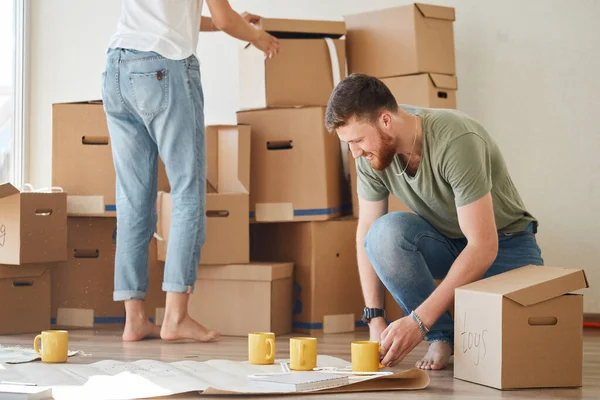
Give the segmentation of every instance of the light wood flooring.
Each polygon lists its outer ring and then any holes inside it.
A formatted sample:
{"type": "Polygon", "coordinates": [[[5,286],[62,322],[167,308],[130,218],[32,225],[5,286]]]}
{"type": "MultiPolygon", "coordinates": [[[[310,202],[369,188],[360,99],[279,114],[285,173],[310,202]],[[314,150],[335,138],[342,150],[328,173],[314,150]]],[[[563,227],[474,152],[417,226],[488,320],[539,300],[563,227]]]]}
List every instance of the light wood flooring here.
{"type": "MultiPolygon", "coordinates": [[[[427,389],[417,391],[319,395],[284,397],[290,399],[383,399],[401,398],[406,399],[530,399],[534,398],[553,399],[600,399],[600,329],[584,329],[584,381],[583,388],[569,389],[557,389],[502,391],[454,379],[452,371],[452,364],[444,371],[429,371],[431,382],[427,389]]],[[[236,360],[245,360],[247,356],[247,338],[222,337],[219,342],[204,344],[188,342],[166,342],[159,340],[149,340],[133,343],[122,343],[119,331],[83,331],[71,330],[69,349],[83,351],[88,355],[71,357],[69,363],[90,363],[105,359],[132,361],[140,359],[154,359],[169,362],[187,359],[202,361],[217,358],[236,360]]],[[[368,336],[364,333],[318,336],[319,353],[350,360],[350,343],[354,340],[366,340],[368,336]]],[[[33,335],[0,336],[0,346],[32,346],[33,335]]],[[[422,343],[395,369],[403,370],[412,368],[419,357],[425,352],[426,344],[422,343]]],[[[277,337],[277,357],[284,358],[289,351],[289,335],[277,337]]],[[[195,393],[169,397],[174,400],[198,399],[203,397],[195,393]]]]}

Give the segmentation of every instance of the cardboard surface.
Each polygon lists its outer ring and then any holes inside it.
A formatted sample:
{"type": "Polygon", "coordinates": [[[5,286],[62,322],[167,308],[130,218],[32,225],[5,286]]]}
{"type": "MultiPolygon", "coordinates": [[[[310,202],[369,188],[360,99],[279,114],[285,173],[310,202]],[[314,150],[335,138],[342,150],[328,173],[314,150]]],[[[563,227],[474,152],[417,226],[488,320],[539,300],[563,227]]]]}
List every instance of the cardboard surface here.
{"type": "Polygon", "coordinates": [[[347,39],[348,65],[350,73],[363,73],[381,78],[432,72],[441,74],[456,75],[453,26],[455,15],[454,8],[416,3],[407,5],[345,16],[347,31],[347,39]]]}
{"type": "MultiPolygon", "coordinates": [[[[52,109],[53,138],[52,153],[52,186],[60,186],[67,192],[69,206],[67,211],[69,216],[105,216],[112,217],[116,216],[116,204],[115,199],[116,179],[106,118],[102,103],[94,100],[94,102],[66,103],[53,104],[52,109]]],[[[164,164],[158,159],[158,190],[169,191],[170,189],[164,164]]]]}
{"type": "MultiPolygon", "coordinates": [[[[357,184],[357,173],[355,160],[352,156],[351,151],[348,151],[348,162],[350,173],[352,208],[352,213],[355,218],[359,217],[358,203],[357,184]]],[[[413,212],[401,200],[394,196],[391,193],[388,197],[388,212],[395,212],[399,211],[406,212],[413,212]]]]}
{"type": "Polygon", "coordinates": [[[431,74],[423,74],[386,78],[381,81],[388,87],[399,104],[408,104],[420,107],[455,109],[457,108],[456,98],[457,80],[455,76],[449,75],[431,74]]]}
{"type": "Polygon", "coordinates": [[[67,224],[66,203],[66,193],[21,192],[9,183],[0,184],[0,264],[14,265],[62,261],[66,259],[67,224]]]}
{"type": "Polygon", "coordinates": [[[192,317],[224,335],[235,336],[246,336],[249,332],[262,331],[272,332],[276,334],[286,334],[292,331],[292,282],[294,263],[252,263],[238,265],[201,266],[198,270],[197,279],[194,293],[190,296],[189,312],[192,317]]]}
{"type": "MultiPolygon", "coordinates": [[[[68,261],[52,265],[52,312],[53,326],[61,328],[121,328],[125,321],[125,313],[123,302],[113,302],[114,280],[114,268],[116,244],[116,218],[68,217],[68,261]]],[[[148,316],[154,316],[156,307],[164,307],[165,299],[161,287],[164,273],[156,258],[156,244],[154,238],[149,245],[149,285],[145,305],[148,316]]]]}
{"type": "Polygon", "coordinates": [[[251,130],[249,125],[213,125],[206,127],[207,161],[207,183],[211,191],[222,193],[249,193],[250,187],[250,148],[251,130]]]}
{"type": "Polygon", "coordinates": [[[237,112],[238,123],[250,124],[252,131],[250,210],[251,218],[258,222],[295,221],[324,220],[334,218],[342,214],[345,204],[349,204],[348,188],[343,173],[339,142],[337,136],[327,132],[323,124],[325,108],[321,107],[274,109],[237,112]]]}
{"type": "MultiPolygon", "coordinates": [[[[243,263],[249,263],[249,195],[244,193],[230,193],[226,194],[208,193],[206,199],[206,238],[201,250],[200,265],[243,263]]],[[[159,192],[158,199],[159,221],[157,225],[157,233],[161,238],[157,244],[158,251],[157,256],[159,261],[166,261],[173,205],[170,194],[159,192]]]]}
{"type": "Polygon", "coordinates": [[[11,334],[40,332],[50,328],[51,271],[50,273],[51,264],[29,264],[24,266],[0,265],[0,312],[0,335],[11,334]]]}
{"type": "Polygon", "coordinates": [[[455,296],[455,340],[454,377],[500,389],[555,387],[576,387],[582,385],[582,348],[583,296],[569,293],[589,286],[583,270],[541,266],[527,266],[472,283],[456,289],[455,296]]]}
{"type": "Polygon", "coordinates": [[[345,34],[345,23],[340,21],[319,21],[263,18],[259,25],[279,39],[279,56],[265,61],[263,52],[250,45],[241,45],[239,52],[239,75],[240,93],[239,110],[259,109],[271,107],[312,106],[326,106],[334,86],[338,80],[345,77],[346,54],[345,39],[336,39],[345,34]]]}
{"type": "Polygon", "coordinates": [[[356,220],[352,218],[343,218],[329,221],[314,222],[258,224],[251,225],[251,259],[258,261],[277,262],[286,260],[294,262],[294,312],[293,331],[313,334],[325,332],[331,333],[350,332],[364,325],[360,320],[364,304],[358,271],[355,246],[356,220]],[[350,318],[352,323],[347,323],[350,318]]]}

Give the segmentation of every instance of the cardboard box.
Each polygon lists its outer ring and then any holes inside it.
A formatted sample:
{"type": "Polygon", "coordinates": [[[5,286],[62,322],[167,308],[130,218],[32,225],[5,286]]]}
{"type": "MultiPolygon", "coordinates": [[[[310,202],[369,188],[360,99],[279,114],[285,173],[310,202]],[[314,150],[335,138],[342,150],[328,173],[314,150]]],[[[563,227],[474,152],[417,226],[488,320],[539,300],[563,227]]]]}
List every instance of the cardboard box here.
{"type": "Polygon", "coordinates": [[[250,210],[252,221],[260,222],[326,220],[340,216],[349,207],[348,188],[343,175],[339,140],[336,135],[327,132],[323,124],[325,107],[307,107],[303,108],[274,109],[237,112],[238,123],[251,125],[252,132],[250,210]]]}
{"type": "Polygon", "coordinates": [[[345,39],[339,39],[347,32],[343,21],[316,21],[261,18],[259,26],[279,39],[279,53],[276,58],[265,60],[263,52],[248,44],[240,48],[239,56],[240,110],[273,107],[308,106],[326,106],[334,86],[345,77],[346,69],[345,39]]]}
{"type": "MultiPolygon", "coordinates": [[[[243,264],[249,262],[249,197],[248,192],[250,188],[250,142],[251,128],[246,125],[219,125],[206,127],[207,159],[206,233],[206,238],[201,250],[200,265],[227,264],[243,264]]],[[[171,223],[172,201],[170,194],[159,192],[157,200],[157,209],[159,213],[157,228],[157,234],[162,240],[158,241],[158,259],[166,262],[169,235],[171,223]]]]}
{"type": "MultiPolygon", "coordinates": [[[[69,257],[67,262],[52,265],[52,325],[58,328],[121,328],[125,321],[125,312],[123,302],[113,302],[114,280],[114,269],[117,229],[116,218],[68,217],[68,241],[69,257]]],[[[164,271],[156,259],[156,243],[153,239],[149,245],[149,288],[146,296],[145,307],[149,318],[155,317],[157,308],[164,308],[165,298],[161,288],[164,271]]]]}
{"type": "Polygon", "coordinates": [[[582,328],[583,322],[583,295],[569,293],[589,287],[583,270],[530,265],[472,283],[456,289],[455,294],[455,334],[454,377],[499,389],[555,387],[577,387],[582,385],[582,368],[583,346],[582,328]]]}
{"type": "Polygon", "coordinates": [[[199,268],[194,292],[190,298],[189,309],[190,316],[210,328],[219,331],[222,335],[235,336],[247,336],[248,332],[261,331],[272,332],[279,336],[291,332],[292,312],[292,287],[293,263],[253,263],[249,264],[209,266],[199,268]]]}
{"type": "MultiPolygon", "coordinates": [[[[53,104],[52,109],[53,138],[52,153],[52,185],[63,188],[68,194],[67,203],[67,211],[69,216],[103,216],[112,217],[116,216],[116,203],[115,199],[116,185],[116,179],[106,118],[102,103],[97,101],[53,104]]],[[[164,165],[159,158],[158,163],[158,190],[166,191],[170,190],[164,165]]]]}
{"type": "Polygon", "coordinates": [[[356,258],[356,220],[352,218],[344,218],[329,221],[313,222],[258,224],[251,225],[251,257],[252,261],[279,262],[286,260],[294,262],[294,294],[293,331],[311,334],[353,332],[358,327],[365,327],[360,320],[364,306],[356,258]]]}
{"type": "MultiPolygon", "coordinates": [[[[356,163],[350,151],[348,151],[348,162],[350,174],[351,189],[352,207],[352,213],[355,218],[359,218],[358,205],[357,182],[357,176],[356,163]]],[[[388,212],[394,212],[398,211],[407,212],[414,212],[394,195],[390,194],[388,197],[388,212]]]]}
{"type": "Polygon", "coordinates": [[[418,107],[455,109],[457,108],[456,99],[457,81],[456,76],[436,74],[431,73],[429,74],[423,74],[386,78],[381,81],[388,87],[399,104],[410,104],[418,107]]]}
{"type": "Polygon", "coordinates": [[[53,262],[66,260],[67,226],[66,202],[67,195],[63,193],[21,192],[10,183],[0,184],[0,263],[12,265],[53,262]]]}
{"type": "Polygon", "coordinates": [[[50,310],[51,286],[50,265],[44,264],[31,264],[26,266],[0,266],[0,304],[3,304],[0,308],[0,335],[24,333],[36,333],[50,328],[50,310]]]}
{"type": "Polygon", "coordinates": [[[350,73],[363,73],[380,78],[425,73],[436,73],[450,75],[456,75],[453,24],[455,17],[454,8],[418,3],[345,16],[347,31],[347,46],[348,66],[350,73]]]}
{"type": "MultiPolygon", "coordinates": [[[[228,193],[224,194],[208,193],[206,197],[206,238],[201,250],[200,265],[226,264],[239,263],[249,263],[249,195],[244,193],[228,193]]],[[[157,235],[162,239],[158,239],[158,260],[166,262],[172,211],[172,199],[169,193],[158,192],[159,223],[157,225],[157,235]]]]}

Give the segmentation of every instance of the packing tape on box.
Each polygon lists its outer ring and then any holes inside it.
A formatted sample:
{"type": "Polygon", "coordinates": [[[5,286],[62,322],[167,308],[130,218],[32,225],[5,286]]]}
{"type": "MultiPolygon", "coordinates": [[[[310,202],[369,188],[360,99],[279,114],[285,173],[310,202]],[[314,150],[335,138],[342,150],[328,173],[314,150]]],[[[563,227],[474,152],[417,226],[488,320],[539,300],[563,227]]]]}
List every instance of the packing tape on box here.
{"type": "Polygon", "coordinates": [[[323,319],[323,333],[328,334],[351,332],[355,332],[355,325],[354,314],[339,314],[337,315],[325,315],[323,319]]]}
{"type": "Polygon", "coordinates": [[[25,183],[22,187],[21,192],[25,192],[44,193],[63,193],[64,191],[62,187],[57,187],[59,186],[53,187],[45,187],[37,189],[31,184],[25,183]]]}
{"type": "MultiPolygon", "coordinates": [[[[332,73],[333,83],[333,87],[335,88],[341,80],[340,70],[339,68],[340,64],[335,43],[332,38],[324,38],[327,45],[330,57],[332,73]]],[[[342,166],[345,179],[349,183],[350,178],[349,171],[349,164],[348,153],[349,147],[347,143],[340,140],[340,148],[342,160],[342,166]]],[[[347,60],[344,63],[345,76],[347,76],[347,60]]]]}

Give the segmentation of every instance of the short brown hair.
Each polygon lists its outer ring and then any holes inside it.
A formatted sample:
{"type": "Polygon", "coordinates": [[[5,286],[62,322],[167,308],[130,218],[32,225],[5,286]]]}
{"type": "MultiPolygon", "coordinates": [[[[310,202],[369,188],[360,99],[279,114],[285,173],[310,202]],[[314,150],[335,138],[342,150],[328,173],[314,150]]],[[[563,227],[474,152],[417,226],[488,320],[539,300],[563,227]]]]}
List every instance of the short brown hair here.
{"type": "Polygon", "coordinates": [[[397,111],[398,107],[396,100],[387,86],[377,78],[363,74],[354,73],[349,76],[339,83],[334,89],[330,97],[327,107],[325,117],[325,126],[329,132],[334,132],[340,127],[344,126],[351,117],[355,115],[358,120],[366,119],[374,123],[382,110],[397,111]]]}

